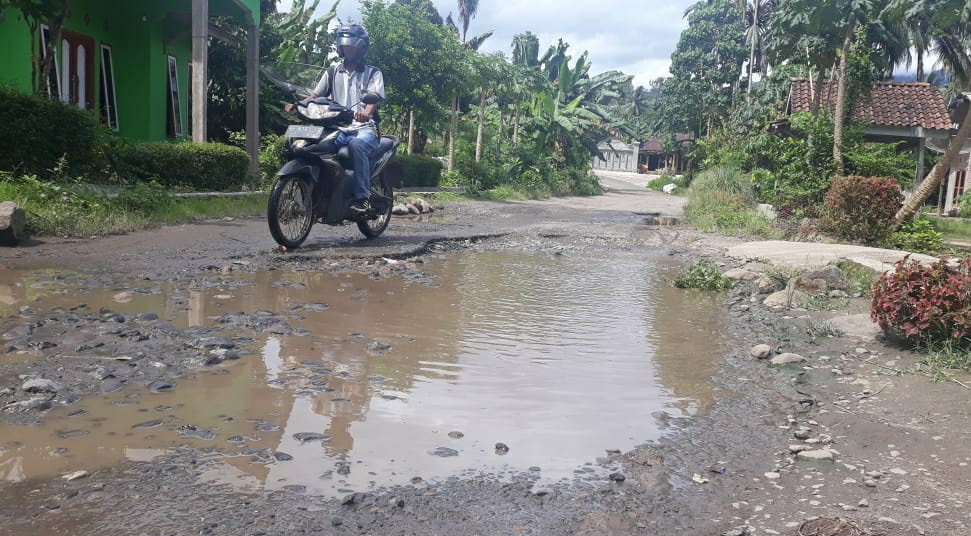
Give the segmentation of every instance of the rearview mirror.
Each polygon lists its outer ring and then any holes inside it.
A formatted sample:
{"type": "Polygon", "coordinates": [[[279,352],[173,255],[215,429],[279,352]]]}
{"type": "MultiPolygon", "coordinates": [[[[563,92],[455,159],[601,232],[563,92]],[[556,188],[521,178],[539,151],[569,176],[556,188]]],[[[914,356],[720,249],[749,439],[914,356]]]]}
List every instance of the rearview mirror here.
{"type": "Polygon", "coordinates": [[[361,101],[365,104],[375,104],[380,103],[381,97],[375,93],[367,93],[362,97],[361,101]]]}

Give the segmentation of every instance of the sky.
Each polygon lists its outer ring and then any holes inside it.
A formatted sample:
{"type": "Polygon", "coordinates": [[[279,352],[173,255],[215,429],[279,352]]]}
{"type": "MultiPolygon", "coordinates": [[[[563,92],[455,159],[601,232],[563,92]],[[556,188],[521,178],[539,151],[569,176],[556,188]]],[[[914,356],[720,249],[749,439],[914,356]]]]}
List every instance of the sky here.
{"type": "MultiPolygon", "coordinates": [[[[600,0],[585,4],[568,0],[479,0],[478,15],[472,20],[468,32],[471,37],[491,30],[495,33],[483,45],[480,51],[488,53],[500,51],[511,57],[511,43],[514,35],[529,30],[539,37],[541,54],[560,38],[571,45],[568,53],[575,59],[586,49],[592,62],[591,75],[614,69],[634,76],[633,85],[648,85],[651,80],[669,75],[670,57],[687,22],[683,17],[685,9],[697,0],[600,0]]],[[[344,21],[361,21],[359,0],[340,0],[337,16],[344,21]]],[[[453,0],[432,0],[444,19],[451,11],[457,23],[457,2],[453,0]]],[[[323,13],[333,5],[332,0],[321,0],[319,10],[323,13]]],[[[288,11],[293,0],[281,0],[280,11],[288,11]]]]}

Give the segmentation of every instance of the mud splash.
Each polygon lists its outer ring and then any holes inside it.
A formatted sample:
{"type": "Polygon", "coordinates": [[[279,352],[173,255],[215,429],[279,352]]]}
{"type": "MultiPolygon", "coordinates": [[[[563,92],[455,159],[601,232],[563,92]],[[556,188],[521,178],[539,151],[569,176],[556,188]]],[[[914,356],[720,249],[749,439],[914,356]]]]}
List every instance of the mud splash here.
{"type": "MultiPolygon", "coordinates": [[[[679,292],[668,283],[677,267],[669,258],[615,255],[603,258],[489,252],[456,254],[424,266],[435,278],[432,286],[354,274],[289,273],[271,272],[198,278],[190,285],[90,280],[71,274],[0,273],[0,306],[8,317],[24,306],[39,310],[107,307],[125,314],[155,313],[176,327],[212,326],[229,311],[293,313],[293,335],[256,334],[247,356],[179,379],[174,387],[156,393],[126,389],[50,410],[42,427],[0,426],[0,480],[11,482],[52,477],[79,470],[93,471],[127,461],[148,461],[184,444],[218,452],[225,461],[199,481],[209,484],[229,484],[241,491],[286,489],[330,496],[412,481],[485,473],[501,478],[528,472],[549,483],[572,478],[603,478],[588,464],[610,449],[626,449],[661,436],[669,418],[702,415],[717,398],[709,381],[726,349],[713,334],[724,332],[720,315],[712,314],[719,296],[679,292]]],[[[24,357],[6,355],[1,362],[24,357]]]]}

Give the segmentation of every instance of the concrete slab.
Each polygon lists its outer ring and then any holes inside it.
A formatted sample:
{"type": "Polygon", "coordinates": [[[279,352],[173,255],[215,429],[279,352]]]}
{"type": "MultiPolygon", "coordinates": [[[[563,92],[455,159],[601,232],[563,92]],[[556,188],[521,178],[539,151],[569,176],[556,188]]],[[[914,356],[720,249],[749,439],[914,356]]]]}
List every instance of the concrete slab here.
{"type": "Polygon", "coordinates": [[[845,260],[850,260],[879,272],[883,272],[892,269],[894,264],[908,255],[922,263],[933,263],[940,259],[928,255],[885,249],[843,244],[830,244],[780,241],[761,241],[741,244],[728,249],[726,254],[732,257],[745,260],[764,260],[776,265],[798,268],[810,269],[845,260]]]}

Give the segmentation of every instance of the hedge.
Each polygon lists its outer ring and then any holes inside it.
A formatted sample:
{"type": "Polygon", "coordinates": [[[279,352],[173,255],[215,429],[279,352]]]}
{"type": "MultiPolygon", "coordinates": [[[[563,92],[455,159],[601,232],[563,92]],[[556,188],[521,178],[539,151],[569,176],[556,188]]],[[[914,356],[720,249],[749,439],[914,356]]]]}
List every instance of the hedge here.
{"type": "Polygon", "coordinates": [[[389,172],[393,187],[438,187],[440,183],[443,163],[435,158],[422,155],[412,155],[402,154],[396,156],[390,166],[389,172]]]}
{"type": "Polygon", "coordinates": [[[236,189],[247,182],[247,176],[249,157],[245,151],[237,147],[216,143],[177,143],[156,142],[126,145],[115,149],[114,155],[116,171],[124,178],[154,179],[166,186],[175,186],[204,191],[222,191],[236,189]]]}
{"type": "Polygon", "coordinates": [[[44,177],[49,176],[61,157],[66,155],[69,170],[74,173],[82,173],[97,168],[97,156],[99,121],[95,114],[65,104],[59,101],[21,92],[5,87],[0,88],[0,171],[16,171],[20,174],[30,174],[44,177]]]}

